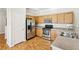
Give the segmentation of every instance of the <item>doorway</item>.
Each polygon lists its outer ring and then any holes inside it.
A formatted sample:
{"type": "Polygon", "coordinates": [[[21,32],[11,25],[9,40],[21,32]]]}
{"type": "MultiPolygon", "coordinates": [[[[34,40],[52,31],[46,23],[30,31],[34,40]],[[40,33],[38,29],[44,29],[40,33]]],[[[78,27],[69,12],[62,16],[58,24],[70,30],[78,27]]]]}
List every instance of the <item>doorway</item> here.
{"type": "Polygon", "coordinates": [[[6,36],[7,30],[7,19],[6,8],[0,8],[0,50],[5,49],[7,38],[7,34],[6,36]]]}

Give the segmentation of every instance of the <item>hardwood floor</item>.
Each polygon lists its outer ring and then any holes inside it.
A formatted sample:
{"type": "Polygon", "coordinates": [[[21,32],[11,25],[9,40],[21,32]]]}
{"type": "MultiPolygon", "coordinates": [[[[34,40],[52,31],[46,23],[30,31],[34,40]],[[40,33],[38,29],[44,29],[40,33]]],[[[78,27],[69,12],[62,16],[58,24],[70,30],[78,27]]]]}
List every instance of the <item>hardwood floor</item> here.
{"type": "Polygon", "coordinates": [[[51,49],[50,46],[50,42],[46,40],[39,37],[36,37],[27,41],[20,43],[11,48],[10,49],[6,43],[6,39],[4,39],[4,35],[0,35],[0,50],[50,50],[51,49]]]}
{"type": "Polygon", "coordinates": [[[4,39],[4,34],[0,34],[0,50],[5,50],[8,46],[6,43],[6,39],[4,39]]]}

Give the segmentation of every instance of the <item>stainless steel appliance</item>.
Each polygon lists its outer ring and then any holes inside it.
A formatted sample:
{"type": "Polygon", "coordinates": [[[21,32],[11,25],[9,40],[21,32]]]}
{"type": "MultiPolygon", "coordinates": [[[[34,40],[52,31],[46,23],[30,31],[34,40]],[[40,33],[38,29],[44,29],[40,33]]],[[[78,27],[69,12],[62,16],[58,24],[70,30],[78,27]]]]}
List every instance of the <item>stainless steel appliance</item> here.
{"type": "Polygon", "coordinates": [[[43,38],[49,40],[50,40],[50,33],[51,29],[43,28],[43,38]]]}
{"type": "Polygon", "coordinates": [[[51,36],[51,30],[53,27],[53,25],[45,25],[45,28],[43,28],[43,38],[49,40],[50,40],[51,36]]]}
{"type": "Polygon", "coordinates": [[[35,36],[35,21],[33,19],[29,18],[27,18],[26,21],[26,38],[27,40],[35,36]]]}

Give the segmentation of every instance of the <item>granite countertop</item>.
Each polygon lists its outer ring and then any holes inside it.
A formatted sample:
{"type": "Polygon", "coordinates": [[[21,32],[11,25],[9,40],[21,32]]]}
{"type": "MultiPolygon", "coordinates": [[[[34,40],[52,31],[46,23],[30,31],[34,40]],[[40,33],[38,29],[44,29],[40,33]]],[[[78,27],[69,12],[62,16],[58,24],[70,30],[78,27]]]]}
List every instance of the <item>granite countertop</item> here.
{"type": "Polygon", "coordinates": [[[69,38],[60,36],[59,35],[53,43],[53,45],[66,50],[79,50],[79,46],[78,48],[79,44],[79,40],[74,38],[73,40],[73,38],[69,38]]]}
{"type": "MultiPolygon", "coordinates": [[[[64,28],[56,27],[51,28],[54,29],[62,29],[73,30],[72,28],[64,28]]],[[[37,26],[34,28],[45,28],[45,26],[37,26]]]]}
{"type": "MultiPolygon", "coordinates": [[[[52,25],[53,25],[53,29],[68,29],[66,30],[70,29],[69,30],[75,29],[73,27],[73,24],[49,24],[52,25]]],[[[37,23],[36,28],[44,28],[46,24],[47,26],[48,24],[45,23],[45,24],[38,24],[37,23]]]]}

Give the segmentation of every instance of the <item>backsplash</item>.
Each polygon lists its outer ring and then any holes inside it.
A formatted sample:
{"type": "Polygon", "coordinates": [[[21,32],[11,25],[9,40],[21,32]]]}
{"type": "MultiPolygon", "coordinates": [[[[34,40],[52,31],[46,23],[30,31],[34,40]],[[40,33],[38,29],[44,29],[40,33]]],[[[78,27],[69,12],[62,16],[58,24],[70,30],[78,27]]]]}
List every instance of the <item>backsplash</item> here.
{"type": "Polygon", "coordinates": [[[57,29],[58,35],[62,34],[61,33],[61,32],[70,33],[74,32],[74,30],[70,30],[64,29],[57,29]]]}
{"type": "Polygon", "coordinates": [[[76,28],[75,31],[79,38],[79,28],[76,28]]]}
{"type": "Polygon", "coordinates": [[[37,27],[45,27],[45,25],[53,25],[54,30],[56,28],[61,29],[65,28],[66,29],[74,29],[74,28],[73,24],[55,24],[49,23],[46,23],[42,24],[37,24],[37,27]]]}

